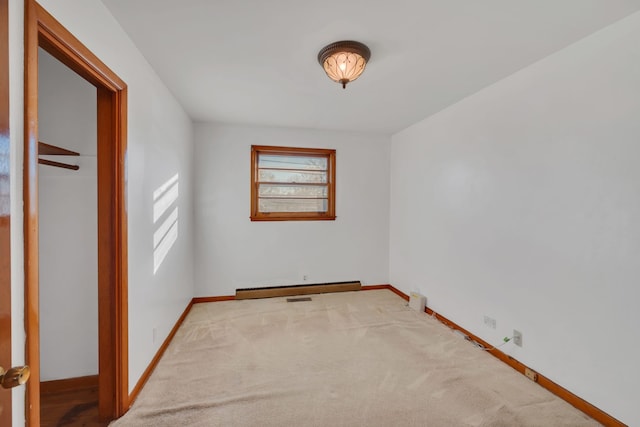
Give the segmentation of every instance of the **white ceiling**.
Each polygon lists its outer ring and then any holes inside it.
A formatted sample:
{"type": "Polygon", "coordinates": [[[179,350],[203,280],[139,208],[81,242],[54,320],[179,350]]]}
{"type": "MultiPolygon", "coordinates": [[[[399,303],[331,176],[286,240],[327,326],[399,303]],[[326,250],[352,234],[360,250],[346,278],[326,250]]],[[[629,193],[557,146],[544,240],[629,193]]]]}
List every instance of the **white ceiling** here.
{"type": "Polygon", "coordinates": [[[102,0],[194,120],[263,125],[394,133],[622,18],[640,10],[640,0],[208,0],[102,0]],[[315,56],[324,45],[343,39],[358,40],[370,46],[372,57],[363,75],[344,90],[326,77],[315,56]]]}

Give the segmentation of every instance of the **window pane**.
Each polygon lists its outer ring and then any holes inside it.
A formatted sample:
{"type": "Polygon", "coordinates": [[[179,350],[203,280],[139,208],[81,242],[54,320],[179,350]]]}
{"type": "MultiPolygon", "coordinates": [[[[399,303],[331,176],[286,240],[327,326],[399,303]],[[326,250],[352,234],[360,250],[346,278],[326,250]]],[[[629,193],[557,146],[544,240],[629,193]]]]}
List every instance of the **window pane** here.
{"type": "Polygon", "coordinates": [[[284,169],[327,170],[327,163],[328,161],[326,157],[295,156],[279,155],[259,154],[258,167],[261,168],[284,169]]]}
{"type": "Polygon", "coordinates": [[[299,198],[328,198],[328,189],[326,185],[311,186],[307,185],[304,186],[300,185],[282,185],[260,184],[259,187],[259,197],[276,197],[299,198]]]}
{"type": "Polygon", "coordinates": [[[294,183],[327,183],[327,172],[319,172],[313,171],[303,172],[299,172],[280,170],[258,170],[258,182],[271,182],[294,183]]]}
{"type": "Polygon", "coordinates": [[[272,213],[277,212],[326,212],[328,208],[328,204],[327,199],[271,199],[259,198],[259,208],[260,212],[268,212],[272,213]]]}

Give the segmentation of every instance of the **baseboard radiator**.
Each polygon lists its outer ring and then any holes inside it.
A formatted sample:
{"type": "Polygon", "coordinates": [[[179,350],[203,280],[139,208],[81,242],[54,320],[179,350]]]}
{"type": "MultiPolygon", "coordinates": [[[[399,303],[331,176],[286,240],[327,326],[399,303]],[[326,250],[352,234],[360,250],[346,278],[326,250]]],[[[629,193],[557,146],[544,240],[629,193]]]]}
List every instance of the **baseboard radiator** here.
{"type": "Polygon", "coordinates": [[[235,300],[244,299],[253,299],[277,297],[328,293],[352,291],[360,291],[362,286],[360,281],[349,281],[347,282],[337,282],[316,284],[268,287],[260,288],[252,288],[236,289],[235,300]]]}

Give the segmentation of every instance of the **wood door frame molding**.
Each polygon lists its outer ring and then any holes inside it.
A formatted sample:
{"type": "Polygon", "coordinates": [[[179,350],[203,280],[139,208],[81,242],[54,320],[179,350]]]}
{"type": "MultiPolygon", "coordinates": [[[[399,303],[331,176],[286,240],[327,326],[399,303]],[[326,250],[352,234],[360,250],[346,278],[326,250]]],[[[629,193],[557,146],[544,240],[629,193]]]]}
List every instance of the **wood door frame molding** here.
{"type": "Polygon", "coordinates": [[[27,385],[26,412],[28,426],[40,425],[39,285],[38,266],[39,262],[38,233],[38,47],[42,48],[97,88],[98,229],[99,367],[99,411],[102,418],[112,419],[123,415],[128,408],[128,288],[126,187],[125,165],[127,142],[127,85],[85,46],[34,0],[25,0],[25,56],[24,181],[25,297],[26,359],[32,370],[31,380],[27,385]]]}

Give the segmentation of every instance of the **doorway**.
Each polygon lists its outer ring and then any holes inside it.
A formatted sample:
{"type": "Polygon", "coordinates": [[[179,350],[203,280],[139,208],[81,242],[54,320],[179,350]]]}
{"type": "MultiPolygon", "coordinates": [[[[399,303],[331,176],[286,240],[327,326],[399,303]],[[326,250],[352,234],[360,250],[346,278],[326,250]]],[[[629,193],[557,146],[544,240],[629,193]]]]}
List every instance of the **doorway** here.
{"type": "Polygon", "coordinates": [[[25,0],[25,138],[24,169],[25,293],[25,326],[27,334],[26,358],[33,371],[27,387],[27,425],[40,425],[40,303],[39,214],[38,156],[39,152],[38,117],[38,48],[41,48],[96,88],[97,133],[96,137],[97,203],[98,371],[98,396],[100,417],[105,420],[120,417],[128,408],[127,265],[127,240],[125,190],[126,124],[127,87],[125,83],[55,19],[33,0],[25,0]]]}
{"type": "Polygon", "coordinates": [[[43,50],[38,51],[38,130],[39,166],[38,170],[39,266],[40,361],[41,401],[41,426],[58,425],[62,419],[88,419],[98,421],[97,393],[98,385],[98,301],[97,248],[97,110],[97,89],[43,50]]]}

